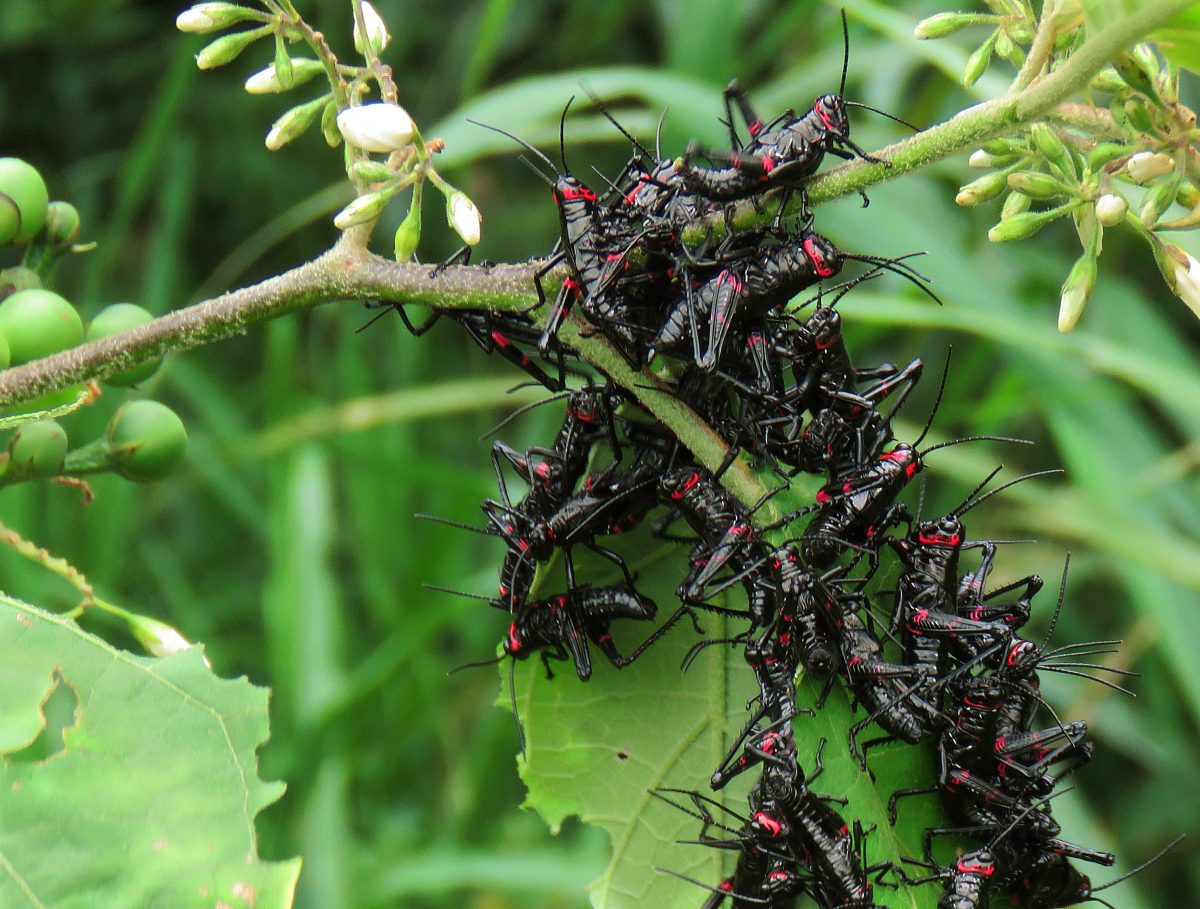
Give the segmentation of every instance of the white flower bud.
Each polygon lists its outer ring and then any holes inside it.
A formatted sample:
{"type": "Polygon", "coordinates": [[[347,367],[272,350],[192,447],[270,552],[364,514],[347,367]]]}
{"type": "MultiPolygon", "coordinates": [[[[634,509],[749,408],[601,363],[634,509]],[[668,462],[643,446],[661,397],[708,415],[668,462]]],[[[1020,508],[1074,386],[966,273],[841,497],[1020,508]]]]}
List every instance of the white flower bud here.
{"type": "Polygon", "coordinates": [[[1175,283],[1174,291],[1196,315],[1200,318],[1200,262],[1189,254],[1186,254],[1186,263],[1176,264],[1174,273],[1175,283]]]}
{"type": "MultiPolygon", "coordinates": [[[[379,14],[370,3],[365,0],[362,4],[362,16],[366,26],[370,46],[376,55],[380,54],[387,45],[390,39],[386,24],[379,14]]],[[[366,51],[359,28],[357,18],[355,19],[353,30],[353,42],[356,49],[359,53],[365,55],[366,51]]]]}
{"type": "Polygon", "coordinates": [[[481,239],[481,214],[470,198],[459,190],[450,196],[447,201],[447,215],[448,223],[468,246],[475,246],[481,239]]]}
{"type": "Polygon", "coordinates": [[[1106,193],[1098,199],[1095,208],[1097,218],[1104,227],[1113,227],[1120,223],[1124,218],[1128,208],[1127,202],[1121,195],[1113,193],[1106,193]]]}
{"type": "Polygon", "coordinates": [[[409,144],[414,134],[415,126],[411,118],[404,109],[394,104],[378,102],[345,109],[337,115],[338,128],[348,143],[370,152],[390,152],[409,144]]]}
{"type": "Polygon", "coordinates": [[[978,149],[970,155],[968,162],[970,167],[978,169],[985,169],[993,167],[1000,163],[1001,159],[982,149],[978,149]]]}
{"type": "Polygon", "coordinates": [[[255,11],[226,2],[201,2],[177,15],[176,24],[177,29],[187,33],[202,34],[226,27],[255,16],[255,11]]]}
{"type": "Polygon", "coordinates": [[[1126,163],[1125,167],[1130,179],[1139,184],[1143,184],[1154,178],[1171,172],[1175,166],[1174,160],[1166,154],[1144,151],[1133,155],[1126,163]]]}
{"type": "Polygon", "coordinates": [[[386,205],[389,196],[383,193],[371,193],[357,198],[344,208],[335,216],[334,223],[337,228],[344,230],[352,226],[372,220],[378,216],[386,205]]]}
{"type": "Polygon", "coordinates": [[[245,90],[251,94],[264,94],[279,93],[308,81],[323,71],[323,66],[319,61],[303,58],[296,58],[291,61],[293,73],[291,85],[284,86],[278,76],[276,66],[272,64],[249,77],[245,83],[245,90]]]}
{"type": "Polygon", "coordinates": [[[190,648],[195,645],[189,641],[175,628],[154,618],[128,613],[125,618],[133,634],[149,653],[157,657],[166,657],[190,648]]]}

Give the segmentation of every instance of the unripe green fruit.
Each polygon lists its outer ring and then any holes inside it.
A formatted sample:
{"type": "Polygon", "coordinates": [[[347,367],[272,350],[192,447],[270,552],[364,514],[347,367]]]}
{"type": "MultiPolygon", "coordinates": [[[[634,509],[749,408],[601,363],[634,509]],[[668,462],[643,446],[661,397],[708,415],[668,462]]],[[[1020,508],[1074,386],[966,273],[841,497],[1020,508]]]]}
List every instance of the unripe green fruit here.
{"type": "Polygon", "coordinates": [[[40,173],[31,165],[20,158],[0,158],[0,243],[28,241],[42,229],[45,221],[48,202],[48,192],[40,173]]]}
{"type": "Polygon", "coordinates": [[[7,369],[11,362],[11,354],[8,342],[4,335],[0,333],[0,369],[7,369]]]}
{"type": "Polygon", "coordinates": [[[75,242],[80,231],[81,220],[78,212],[74,206],[69,203],[61,201],[49,202],[45,223],[47,238],[52,245],[59,248],[68,248],[75,242]]]}
{"type": "Polygon", "coordinates": [[[68,446],[68,437],[62,427],[54,421],[37,421],[25,424],[18,428],[9,441],[8,450],[16,471],[23,477],[51,477],[61,473],[68,446]]]}
{"type": "Polygon", "coordinates": [[[186,453],[187,435],[181,419],[167,406],[151,400],[136,400],[125,403],[111,418],[106,431],[109,453],[116,472],[127,479],[138,482],[151,482],[163,479],[179,465],[186,453]]]}
{"type": "MultiPolygon", "coordinates": [[[[141,307],[128,303],[116,303],[105,308],[98,313],[88,326],[86,332],[86,340],[91,341],[117,334],[147,323],[153,320],[153,315],[141,307]]],[[[134,386],[147,379],[155,373],[161,364],[161,357],[138,365],[109,377],[104,380],[108,384],[124,387],[134,386]]]]}
{"type": "Polygon", "coordinates": [[[83,326],[78,314],[68,301],[54,292],[42,289],[29,289],[15,293],[0,302],[0,332],[8,339],[12,364],[19,365],[79,344],[84,338],[83,326]]]}

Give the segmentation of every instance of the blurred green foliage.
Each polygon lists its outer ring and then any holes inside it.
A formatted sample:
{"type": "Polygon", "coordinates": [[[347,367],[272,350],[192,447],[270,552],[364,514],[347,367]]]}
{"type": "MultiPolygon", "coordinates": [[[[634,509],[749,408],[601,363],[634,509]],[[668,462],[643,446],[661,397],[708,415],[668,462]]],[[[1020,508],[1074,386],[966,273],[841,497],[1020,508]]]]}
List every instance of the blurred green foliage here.
{"type": "MultiPolygon", "coordinates": [[[[367,316],[352,300],[277,322],[253,335],[169,360],[147,386],[184,417],[192,443],[186,469],[159,487],[136,487],[111,476],[91,481],[98,500],[82,509],[76,491],[52,485],[3,490],[3,521],[80,567],[106,597],[170,622],[206,646],[217,672],[272,686],[273,741],[262,751],[263,777],[287,780],[288,794],[260,819],[264,857],[304,856],[298,906],[328,909],[393,906],[578,906],[608,857],[604,833],[572,824],[556,839],[521,804],[511,717],[497,708],[494,671],[445,676],[453,665],[491,656],[504,620],[477,604],[422,590],[423,581],[485,592],[494,588],[499,544],[413,518],[415,511],[478,522],[478,500],[496,493],[482,433],[511,408],[501,391],[517,378],[448,325],[417,341],[390,319],[356,335],[367,316]],[[444,414],[422,407],[423,389],[468,382],[444,414]]],[[[956,210],[952,195],[970,176],[963,156],[872,191],[869,211],[850,198],[820,210],[821,230],[849,249],[885,255],[929,249],[922,266],[947,304],[940,310],[897,281],[877,282],[845,305],[856,359],[941,362],[953,342],[955,363],[936,426],[941,437],[1003,432],[1037,440],[1031,451],[964,446],[931,457],[925,511],[946,510],[1003,458],[1005,474],[1063,465],[1065,480],[1019,485],[971,516],[972,535],[1040,541],[1004,547],[998,581],[1034,571],[1056,579],[1069,548],[1073,567],[1056,642],[1124,638],[1119,664],[1139,670],[1136,702],[1081,680],[1046,678],[1047,695],[1061,716],[1092,721],[1100,752],[1056,809],[1071,840],[1118,849],[1129,866],[1200,823],[1200,767],[1194,757],[1200,720],[1200,482],[1200,376],[1195,318],[1162,285],[1144,247],[1119,230],[1109,232],[1096,296],[1076,334],[1055,332],[1058,289],[1078,245],[1062,224],[1013,249],[986,242],[995,206],[956,210]]],[[[201,75],[191,59],[203,42],[173,32],[174,7],[128,0],[4,0],[0,26],[0,153],[24,157],[44,171],[52,196],[75,203],[98,250],[63,264],[54,285],[89,316],[113,301],[134,301],[156,314],[275,273],[321,251],[336,237],[329,218],[349,197],[335,154],[313,133],[279,153],[267,153],[261,139],[288,100],[244,94],[240,81],[269,61],[253,58],[201,75]]],[[[463,122],[464,109],[523,135],[588,83],[605,97],[648,103],[617,112],[646,139],[665,106],[664,149],[679,150],[688,138],[721,142],[720,87],[737,74],[764,112],[799,105],[835,86],[842,54],[836,11],[812,3],[751,0],[568,3],[452,0],[438,5],[378,0],[395,37],[384,58],[396,67],[402,102],[430,135],[448,138],[442,168],[485,212],[481,257],[510,262],[546,252],[557,230],[548,195],[506,146],[463,122]]],[[[940,9],[936,3],[853,0],[849,96],[928,125],[1003,87],[994,70],[967,92],[956,85],[972,36],[920,45],[911,38],[912,23],[940,9]]],[[[1195,839],[1110,897],[1121,907],[1177,905],[1179,894],[1200,892],[1195,839]]],[[[567,129],[572,169],[612,173],[628,152],[617,136],[586,117],[567,129]]],[[[5,551],[0,556],[6,591],[50,608],[72,605],[72,591],[5,551]]],[[[346,0],[308,0],[301,7],[338,49],[351,47],[346,0]]],[[[522,446],[551,436],[554,407],[523,416],[504,436],[522,446]]],[[[71,420],[75,437],[96,436],[122,396],[115,392],[71,420]]],[[[855,140],[875,148],[898,136],[895,123],[856,115],[855,140]]],[[[432,207],[420,255],[433,261],[455,245],[432,207]]],[[[905,410],[910,424],[924,422],[936,383],[929,380],[905,410]]],[[[404,205],[377,232],[385,247],[404,205]]],[[[133,647],[97,616],[90,627],[133,647]]]]}

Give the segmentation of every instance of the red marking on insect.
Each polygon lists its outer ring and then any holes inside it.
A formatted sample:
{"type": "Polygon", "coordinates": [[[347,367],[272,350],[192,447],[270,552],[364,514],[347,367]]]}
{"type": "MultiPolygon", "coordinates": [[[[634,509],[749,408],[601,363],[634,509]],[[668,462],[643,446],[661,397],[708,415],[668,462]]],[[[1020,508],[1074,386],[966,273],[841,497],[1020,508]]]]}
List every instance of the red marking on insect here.
{"type": "Polygon", "coordinates": [[[510,626],[508,634],[507,646],[509,651],[514,654],[518,652],[521,648],[521,643],[517,635],[515,621],[510,626]]]}
{"type": "Polygon", "coordinates": [[[732,881],[728,879],[721,881],[718,888],[726,892],[732,892],[733,888],[732,881]]]}
{"type": "Polygon", "coordinates": [[[835,272],[834,268],[825,261],[824,254],[816,245],[814,238],[810,237],[804,240],[802,244],[804,251],[812,263],[817,274],[821,277],[827,277],[832,276],[835,272]]]}
{"type": "Polygon", "coordinates": [[[756,118],[752,123],[748,125],[748,130],[752,138],[755,137],[762,131],[764,124],[761,118],[756,118]]]}
{"type": "Polygon", "coordinates": [[[718,276],[715,282],[716,285],[729,284],[735,292],[740,292],[743,285],[733,272],[727,269],[721,272],[718,276]]]}
{"type": "Polygon", "coordinates": [[[681,498],[694,487],[696,486],[700,479],[700,472],[693,472],[684,483],[680,490],[672,493],[672,498],[677,499],[681,498]]]}
{"type": "Polygon", "coordinates": [[[822,489],[817,492],[816,497],[816,501],[820,503],[828,502],[831,499],[829,494],[826,490],[822,489]]]}
{"type": "Polygon", "coordinates": [[[507,348],[511,342],[498,330],[493,330],[491,333],[491,338],[496,344],[502,348],[507,348]]]}
{"type": "Polygon", "coordinates": [[[994,749],[997,753],[1002,750],[1004,746],[1006,741],[1006,737],[1000,735],[995,741],[994,745],[994,749]]]}
{"type": "Polygon", "coordinates": [[[564,200],[570,200],[583,199],[587,201],[596,201],[596,195],[590,188],[581,185],[577,188],[573,187],[564,187],[561,191],[561,198],[564,200]]]}
{"type": "Polygon", "coordinates": [[[979,860],[969,861],[961,857],[957,863],[957,870],[963,873],[972,873],[990,876],[995,872],[995,865],[988,863],[986,864],[979,860]]]}
{"type": "Polygon", "coordinates": [[[779,821],[760,811],[755,813],[753,819],[755,823],[763,828],[772,836],[778,836],[782,830],[782,825],[779,821]]]}
{"type": "Polygon", "coordinates": [[[937,533],[929,535],[923,533],[919,533],[918,540],[922,545],[941,545],[953,547],[959,545],[962,539],[961,534],[946,535],[937,533]]]}
{"type": "Polygon", "coordinates": [[[819,339],[815,341],[814,347],[818,350],[825,350],[840,340],[840,332],[829,337],[823,341],[819,339]]]}
{"type": "Polygon", "coordinates": [[[814,105],[813,110],[818,116],[823,126],[828,130],[835,130],[831,117],[825,108],[821,100],[818,100],[814,105]]]}

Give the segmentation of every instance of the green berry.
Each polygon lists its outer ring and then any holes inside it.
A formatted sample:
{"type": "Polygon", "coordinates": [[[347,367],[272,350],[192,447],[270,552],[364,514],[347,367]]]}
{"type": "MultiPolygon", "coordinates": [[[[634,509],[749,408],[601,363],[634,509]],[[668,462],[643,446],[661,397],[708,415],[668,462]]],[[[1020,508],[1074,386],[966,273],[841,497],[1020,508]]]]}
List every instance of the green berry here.
{"type": "Polygon", "coordinates": [[[0,302],[0,332],[8,339],[12,364],[19,365],[77,345],[82,342],[84,335],[83,326],[78,314],[68,301],[54,292],[42,289],[27,289],[13,294],[0,302]]]}
{"type": "Polygon", "coordinates": [[[8,450],[14,466],[19,475],[27,477],[51,477],[61,473],[68,446],[67,434],[59,424],[53,421],[37,421],[25,424],[18,428],[9,441],[8,450]]]}
{"type": "MultiPolygon", "coordinates": [[[[98,313],[88,326],[86,332],[86,340],[91,341],[117,334],[147,323],[153,320],[153,315],[145,309],[130,303],[116,303],[105,308],[98,313]]],[[[105,382],[114,386],[129,387],[146,380],[156,372],[162,362],[160,358],[145,362],[106,378],[105,382]]]]}
{"type": "Polygon", "coordinates": [[[11,363],[11,352],[7,340],[3,334],[0,334],[0,369],[6,369],[11,363]]]}
{"type": "Polygon", "coordinates": [[[185,455],[187,440],[186,430],[180,418],[167,406],[151,400],[134,400],[123,405],[110,420],[106,432],[110,458],[116,472],[127,479],[139,482],[151,482],[163,479],[177,467],[185,455]]]}
{"type": "Polygon", "coordinates": [[[64,249],[72,247],[79,234],[81,225],[80,217],[76,208],[69,203],[61,201],[49,202],[45,224],[47,238],[54,247],[64,249]]]}
{"type": "Polygon", "coordinates": [[[19,158],[0,158],[0,243],[21,242],[28,241],[42,229],[46,216],[48,201],[48,192],[40,173],[31,165],[19,158]]]}

